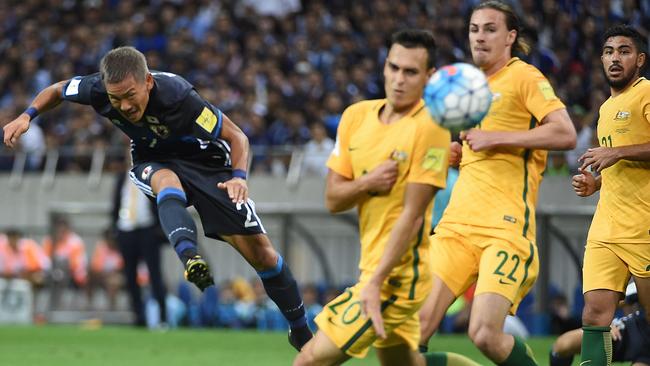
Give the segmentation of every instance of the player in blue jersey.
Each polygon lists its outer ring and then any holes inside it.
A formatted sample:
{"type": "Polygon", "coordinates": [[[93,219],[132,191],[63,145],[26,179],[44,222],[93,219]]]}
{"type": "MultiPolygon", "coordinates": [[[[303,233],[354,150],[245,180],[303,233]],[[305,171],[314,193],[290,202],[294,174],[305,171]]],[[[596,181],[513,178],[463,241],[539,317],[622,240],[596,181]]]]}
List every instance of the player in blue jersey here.
{"type": "Polygon", "coordinates": [[[110,51],[101,60],[99,73],[74,78],[53,84],[39,93],[27,110],[4,127],[4,143],[13,148],[21,135],[26,132],[32,119],[37,115],[53,108],[64,100],[92,106],[96,112],[106,117],[131,138],[133,167],[129,176],[142,191],[157,202],[161,225],[185,267],[186,278],[202,290],[214,283],[207,264],[197,251],[197,232],[195,223],[186,208],[191,205],[198,211],[206,236],[228,242],[255,268],[261,278],[268,295],[278,306],[290,324],[289,341],[295,348],[300,349],[312,336],[306,324],[305,312],[296,282],[287,265],[273,247],[256,212],[254,203],[248,196],[246,174],[249,146],[247,137],[227,116],[200,96],[191,84],[179,76],[171,73],[149,71],[144,54],[131,47],[120,47],[110,51]]]}

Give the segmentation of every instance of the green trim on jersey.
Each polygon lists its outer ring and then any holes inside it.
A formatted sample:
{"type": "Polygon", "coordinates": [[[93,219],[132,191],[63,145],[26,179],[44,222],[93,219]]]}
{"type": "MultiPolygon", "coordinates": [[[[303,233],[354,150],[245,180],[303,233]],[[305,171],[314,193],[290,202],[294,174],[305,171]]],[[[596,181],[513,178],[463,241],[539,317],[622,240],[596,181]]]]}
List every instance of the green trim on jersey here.
{"type": "MultiPolygon", "coordinates": [[[[368,319],[363,325],[352,337],[349,341],[344,344],[341,348],[342,351],[345,352],[362,336],[365,331],[369,329],[372,325],[372,320],[368,319]]],[[[393,295],[387,300],[381,303],[381,312],[383,312],[386,308],[392,304],[394,304],[397,299],[397,295],[393,295]]]]}
{"type": "MultiPolygon", "coordinates": [[[[527,148],[523,156],[524,168],[524,179],[523,200],[525,208],[524,219],[524,225],[522,233],[523,237],[527,237],[527,234],[530,223],[530,208],[527,203],[528,183],[528,164],[529,160],[532,150],[527,148]]],[[[531,130],[536,126],[536,121],[534,117],[532,117],[529,126],[529,130],[531,130]]]]}
{"type": "Polygon", "coordinates": [[[413,248],[413,278],[410,289],[409,296],[409,300],[414,300],[416,284],[419,278],[419,274],[418,265],[420,260],[419,255],[418,248],[422,242],[424,229],[424,221],[419,230],[417,241],[413,248]]]}
{"type": "Polygon", "coordinates": [[[532,242],[529,242],[529,252],[530,254],[528,258],[525,263],[524,270],[524,276],[520,284],[520,288],[525,284],[528,277],[529,268],[533,261],[533,259],[535,255],[535,247],[532,242]]]}

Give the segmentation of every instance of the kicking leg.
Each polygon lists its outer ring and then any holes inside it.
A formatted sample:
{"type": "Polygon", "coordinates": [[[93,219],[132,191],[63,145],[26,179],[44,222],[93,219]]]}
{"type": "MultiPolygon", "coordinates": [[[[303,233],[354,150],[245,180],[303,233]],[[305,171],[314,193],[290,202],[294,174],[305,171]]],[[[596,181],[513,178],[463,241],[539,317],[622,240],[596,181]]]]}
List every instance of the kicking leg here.
{"type": "Polygon", "coordinates": [[[267,235],[262,234],[254,235],[235,235],[222,237],[239,251],[248,262],[257,272],[260,277],[268,295],[278,307],[290,325],[289,341],[298,351],[312,338],[312,334],[308,327],[306,315],[302,299],[296,282],[289,268],[280,255],[274,249],[267,235]]]}
{"type": "Polygon", "coordinates": [[[202,291],[207,287],[215,283],[211,275],[207,264],[197,252],[197,231],[195,223],[187,209],[187,198],[177,175],[169,169],[160,169],[155,172],[151,179],[151,185],[153,192],[157,195],[158,213],[162,228],[185,267],[185,275],[188,280],[193,283],[202,291]]]}

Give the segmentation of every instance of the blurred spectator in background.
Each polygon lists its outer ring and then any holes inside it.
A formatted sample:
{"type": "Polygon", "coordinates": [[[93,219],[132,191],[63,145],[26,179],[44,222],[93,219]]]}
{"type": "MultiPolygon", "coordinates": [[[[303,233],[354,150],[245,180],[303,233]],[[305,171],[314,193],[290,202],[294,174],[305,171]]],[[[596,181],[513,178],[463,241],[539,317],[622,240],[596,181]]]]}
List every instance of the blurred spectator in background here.
{"type": "Polygon", "coordinates": [[[310,128],[311,138],[304,147],[303,174],[324,177],[327,175],[328,170],[326,163],[329,156],[334,147],[334,140],[328,137],[325,126],[320,122],[313,122],[310,128]]]}
{"type": "Polygon", "coordinates": [[[88,306],[92,308],[95,290],[99,289],[103,290],[107,297],[109,310],[116,310],[117,295],[124,282],[123,271],[123,260],[115,239],[113,229],[107,229],[103,231],[102,236],[95,246],[90,263],[89,279],[87,289],[88,306]]]}
{"type": "Polygon", "coordinates": [[[118,173],[115,183],[112,206],[112,221],[116,240],[124,261],[124,271],[126,286],[135,317],[134,326],[146,326],[145,308],[141,288],[138,282],[138,265],[142,259],[147,265],[152,294],[158,303],[160,314],[160,326],[166,326],[166,288],[163,280],[161,266],[161,248],[166,239],[160,227],[154,203],[143,194],[128,177],[128,172],[118,173]]]}
{"type": "Polygon", "coordinates": [[[32,239],[24,237],[20,231],[16,229],[8,229],[5,234],[0,233],[0,277],[5,278],[20,278],[28,280],[34,286],[39,286],[43,284],[45,278],[46,272],[51,269],[51,261],[40,246],[32,239]]]}
{"type": "Polygon", "coordinates": [[[54,217],[52,221],[51,236],[46,236],[43,240],[43,248],[46,254],[50,258],[52,263],[51,280],[51,292],[50,307],[54,309],[58,307],[63,290],[71,286],[76,289],[84,288],[87,282],[87,258],[85,244],[81,237],[72,230],[70,223],[67,217],[60,215],[54,217]]]}
{"type": "Polygon", "coordinates": [[[551,297],[549,307],[551,318],[551,328],[550,330],[551,334],[561,334],[573,329],[580,328],[582,324],[580,319],[572,314],[567,298],[564,294],[557,292],[551,297]]]}
{"type": "MultiPolygon", "coordinates": [[[[479,1],[465,0],[450,4],[438,1],[409,0],[396,2],[378,0],[371,3],[316,0],[229,1],[217,2],[184,1],[132,2],[121,1],[49,3],[11,0],[0,3],[0,27],[4,36],[0,49],[0,116],[5,109],[24,109],[26,100],[52,80],[61,80],[97,71],[99,56],[115,46],[132,45],[144,52],[152,69],[164,69],[186,76],[208,100],[231,116],[236,112],[244,116],[240,121],[253,120],[250,127],[240,126],[248,135],[255,153],[252,170],[259,173],[284,172],[289,159],[276,159],[274,170],[262,156],[277,147],[287,155],[285,144],[303,145],[308,139],[296,134],[290,120],[297,121],[306,129],[305,121],[323,120],[330,137],[334,138],[343,107],[358,100],[382,97],[380,74],[387,52],[388,36],[398,29],[408,27],[428,28],[438,35],[437,67],[454,62],[470,61],[466,36],[468,11],[479,1]],[[288,117],[298,113],[299,118],[288,117]]],[[[544,72],[569,110],[578,105],[589,115],[597,112],[599,93],[609,94],[599,67],[600,42],[604,30],[614,23],[630,23],[647,37],[650,20],[649,0],[618,1],[592,2],[523,1],[514,3],[522,17],[525,34],[533,41],[533,50],[527,60],[544,72]]],[[[40,118],[47,147],[88,153],[93,150],[85,142],[100,138],[110,147],[116,130],[99,123],[96,118],[83,115],[87,123],[67,123],[79,115],[73,106],[68,106],[40,118]],[[88,134],[94,138],[84,140],[81,136],[88,134]]],[[[62,155],[60,169],[88,169],[89,158],[65,159],[62,155]]],[[[11,169],[11,162],[0,162],[0,169],[11,169]]]]}

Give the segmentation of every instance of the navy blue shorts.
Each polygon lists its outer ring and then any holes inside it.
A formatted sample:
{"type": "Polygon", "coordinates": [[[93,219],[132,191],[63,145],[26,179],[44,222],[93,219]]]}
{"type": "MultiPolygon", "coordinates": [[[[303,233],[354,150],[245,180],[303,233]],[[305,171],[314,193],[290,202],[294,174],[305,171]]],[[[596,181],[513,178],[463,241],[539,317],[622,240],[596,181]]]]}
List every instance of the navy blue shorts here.
{"type": "Polygon", "coordinates": [[[152,199],[155,199],[150,180],[154,172],[163,169],[171,169],[178,177],[188,198],[188,206],[194,206],[200,217],[206,237],[221,239],[221,235],[252,235],[266,232],[255,210],[255,203],[249,198],[247,202],[242,204],[235,204],[229,197],[227,191],[218,188],[216,183],[228,181],[232,178],[231,168],[216,168],[198,162],[176,159],[163,161],[149,162],[135,164],[130,173],[130,178],[142,192],[152,199]]]}

